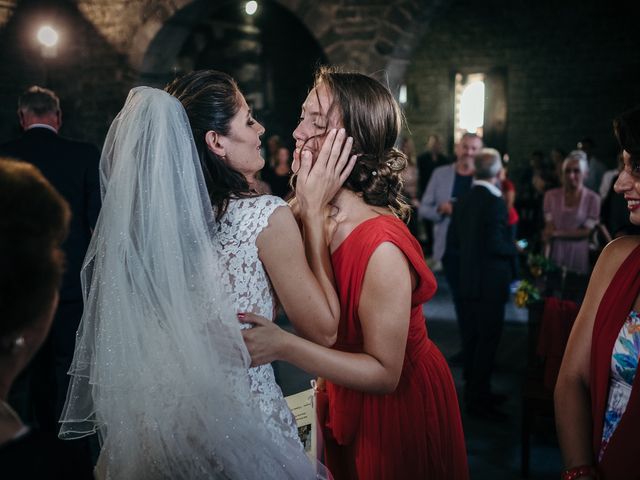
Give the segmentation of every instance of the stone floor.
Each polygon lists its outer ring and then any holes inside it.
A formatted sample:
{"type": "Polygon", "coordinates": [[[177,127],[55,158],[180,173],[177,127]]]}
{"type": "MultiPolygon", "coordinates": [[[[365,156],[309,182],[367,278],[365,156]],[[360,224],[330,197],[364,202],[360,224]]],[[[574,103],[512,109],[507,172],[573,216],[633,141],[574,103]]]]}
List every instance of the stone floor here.
{"type": "MultiPolygon", "coordinates": [[[[462,414],[467,447],[471,480],[514,480],[523,478],[520,473],[521,445],[521,399],[520,394],[526,362],[527,340],[526,310],[518,309],[511,303],[507,306],[505,327],[498,354],[494,376],[494,387],[496,391],[510,395],[504,409],[509,416],[507,421],[497,424],[462,414]]],[[[443,276],[437,275],[439,289],[434,298],[424,306],[429,335],[447,357],[459,350],[459,340],[453,307],[449,291],[443,276]]],[[[558,479],[562,465],[552,420],[537,420],[538,431],[531,439],[530,473],[528,478],[532,480],[558,479]]],[[[277,363],[276,367],[283,392],[287,395],[309,388],[310,376],[290,365],[277,363]]],[[[461,368],[453,366],[452,371],[459,394],[462,386],[461,368]]]]}

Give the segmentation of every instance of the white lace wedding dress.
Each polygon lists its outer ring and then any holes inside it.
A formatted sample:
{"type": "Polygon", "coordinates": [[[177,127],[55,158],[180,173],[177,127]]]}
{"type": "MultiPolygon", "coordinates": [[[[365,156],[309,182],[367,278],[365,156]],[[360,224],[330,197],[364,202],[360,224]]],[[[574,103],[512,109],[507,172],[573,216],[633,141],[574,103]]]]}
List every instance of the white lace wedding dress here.
{"type": "MultiPolygon", "coordinates": [[[[270,215],[279,207],[288,205],[281,198],[269,195],[230,200],[227,211],[219,222],[214,241],[222,265],[225,281],[231,288],[231,302],[238,312],[251,312],[273,320],[275,309],[274,291],[263,265],[258,256],[256,241],[260,233],[268,224],[270,215]]],[[[262,415],[275,443],[282,443],[283,438],[298,439],[296,423],[284,399],[280,388],[276,383],[272,366],[267,364],[249,370],[252,394],[258,397],[262,415]]]]}
{"type": "Polygon", "coordinates": [[[179,100],[160,90],[140,86],[131,91],[124,106],[109,129],[100,161],[102,208],[82,269],[84,312],[77,336],[68,397],[61,420],[60,438],[71,439],[98,433],[102,448],[97,469],[106,480],[300,480],[309,480],[329,476],[324,468],[309,461],[295,435],[294,423],[268,366],[248,374],[250,360],[236,315],[238,308],[272,316],[273,299],[255,248],[256,233],[266,224],[273,199],[263,198],[233,202],[219,238],[227,262],[222,262],[212,239],[218,229],[187,116],[179,100]],[[226,274],[237,290],[233,302],[223,280],[226,274]]]}

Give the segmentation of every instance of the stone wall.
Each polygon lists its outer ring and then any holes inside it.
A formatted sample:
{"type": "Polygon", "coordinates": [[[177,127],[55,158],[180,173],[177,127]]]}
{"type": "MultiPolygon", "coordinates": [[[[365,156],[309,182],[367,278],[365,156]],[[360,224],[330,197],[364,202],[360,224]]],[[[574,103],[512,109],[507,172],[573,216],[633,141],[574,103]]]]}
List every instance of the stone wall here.
{"type": "MultiPolygon", "coordinates": [[[[490,0],[481,4],[468,0],[325,0],[277,0],[280,5],[290,10],[315,38],[329,61],[386,78],[393,89],[405,79],[410,91],[406,114],[419,151],[428,133],[438,133],[446,139],[450,137],[452,110],[452,73],[457,69],[487,70],[494,67],[505,67],[508,75],[507,149],[516,163],[523,164],[531,151],[559,146],[568,151],[582,135],[595,137],[600,157],[612,157],[615,149],[610,126],[612,116],[640,100],[640,85],[636,80],[640,62],[636,54],[640,41],[633,22],[639,11],[621,11],[603,0],[553,2],[546,0],[535,2],[490,0]]],[[[87,138],[99,144],[129,88],[138,82],[144,65],[151,65],[151,71],[171,65],[171,55],[147,59],[162,50],[149,48],[169,24],[181,33],[164,41],[180,42],[189,30],[189,21],[174,22],[186,7],[226,4],[207,0],[87,0],[47,2],[35,0],[0,0],[0,108],[0,141],[17,134],[15,115],[16,97],[25,86],[46,81],[61,94],[67,135],[87,138]],[[48,16],[58,24],[63,36],[58,58],[44,62],[33,39],[37,22],[48,16]]]]}
{"type": "Polygon", "coordinates": [[[135,73],[127,64],[126,57],[117,51],[72,3],[59,2],[52,10],[34,2],[21,2],[0,33],[0,43],[3,47],[0,52],[0,142],[20,134],[16,113],[18,95],[32,84],[44,85],[56,91],[60,97],[63,114],[62,134],[74,138],[87,139],[100,146],[111,120],[123,103],[126,93],[135,80],[135,73]],[[56,58],[43,58],[35,37],[36,28],[46,20],[56,26],[61,36],[56,58]]]}
{"type": "Polygon", "coordinates": [[[616,148],[611,126],[611,119],[623,110],[640,102],[640,56],[640,38],[637,34],[638,7],[622,10],[619,4],[601,1],[525,2],[520,0],[477,2],[466,0],[453,0],[445,11],[431,22],[431,27],[416,49],[407,73],[409,100],[406,110],[408,123],[419,151],[423,150],[427,135],[437,133],[450,142],[453,128],[453,72],[459,69],[486,71],[494,67],[505,67],[507,72],[507,139],[508,151],[516,166],[525,165],[532,150],[540,149],[546,152],[555,146],[568,150],[575,148],[577,141],[584,136],[592,136],[597,143],[596,154],[613,165],[616,148]]]}
{"type": "MultiPolygon", "coordinates": [[[[46,83],[61,96],[64,118],[63,134],[82,137],[100,144],[111,120],[122,104],[129,88],[138,83],[144,65],[154,66],[143,78],[162,78],[167,72],[156,72],[153,68],[170,68],[172,57],[165,51],[149,49],[160,32],[169,33],[165,28],[185,7],[196,7],[200,4],[213,8],[236,2],[203,0],[25,0],[18,2],[11,0],[0,0],[0,41],[4,48],[0,52],[0,142],[18,134],[15,109],[17,95],[28,85],[46,83]],[[36,26],[46,18],[62,31],[58,57],[44,62],[34,39],[36,26]],[[147,58],[158,53],[164,54],[161,58],[147,58]]],[[[319,2],[312,0],[277,0],[279,4],[290,10],[316,39],[330,63],[342,65],[385,77],[393,89],[401,82],[413,49],[442,0],[330,0],[319,2]]],[[[169,43],[182,41],[189,26],[188,22],[177,27],[171,24],[175,37],[167,36],[169,43]]]]}

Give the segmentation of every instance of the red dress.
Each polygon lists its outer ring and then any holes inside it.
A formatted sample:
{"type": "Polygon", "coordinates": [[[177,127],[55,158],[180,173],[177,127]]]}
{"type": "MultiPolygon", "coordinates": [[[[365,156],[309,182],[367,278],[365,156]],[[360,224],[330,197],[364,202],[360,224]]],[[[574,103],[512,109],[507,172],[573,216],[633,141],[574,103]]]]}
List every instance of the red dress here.
{"type": "Polygon", "coordinates": [[[384,480],[411,479],[451,480],[468,479],[468,468],[462,427],[456,392],[449,368],[439,349],[427,337],[422,304],[433,296],[437,288],[434,276],[426,266],[420,246],[403,222],[391,216],[380,216],[368,220],[357,226],[331,256],[341,304],[341,317],[335,349],[351,352],[362,352],[363,338],[358,313],[359,298],[368,261],[376,248],[383,242],[391,242],[403,251],[420,279],[412,297],[412,309],[403,368],[398,386],[394,392],[386,395],[364,393],[326,382],[329,405],[324,431],[326,462],[335,479],[384,480]]]}

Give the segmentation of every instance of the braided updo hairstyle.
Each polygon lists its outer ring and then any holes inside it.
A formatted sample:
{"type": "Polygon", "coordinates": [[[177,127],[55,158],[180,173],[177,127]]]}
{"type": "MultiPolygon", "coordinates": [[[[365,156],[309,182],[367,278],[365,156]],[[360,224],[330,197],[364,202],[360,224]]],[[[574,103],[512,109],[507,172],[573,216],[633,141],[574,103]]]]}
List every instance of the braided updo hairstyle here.
{"type": "Polygon", "coordinates": [[[362,194],[363,200],[369,205],[389,208],[398,218],[407,219],[411,210],[402,197],[402,174],[407,164],[407,158],[405,154],[394,147],[401,128],[402,118],[399,106],[388,89],[375,79],[359,73],[346,73],[330,67],[321,67],[316,74],[313,88],[324,85],[333,97],[327,116],[336,110],[339,114],[347,135],[353,138],[352,154],[359,155],[353,170],[343,186],[351,191],[362,194]]]}

